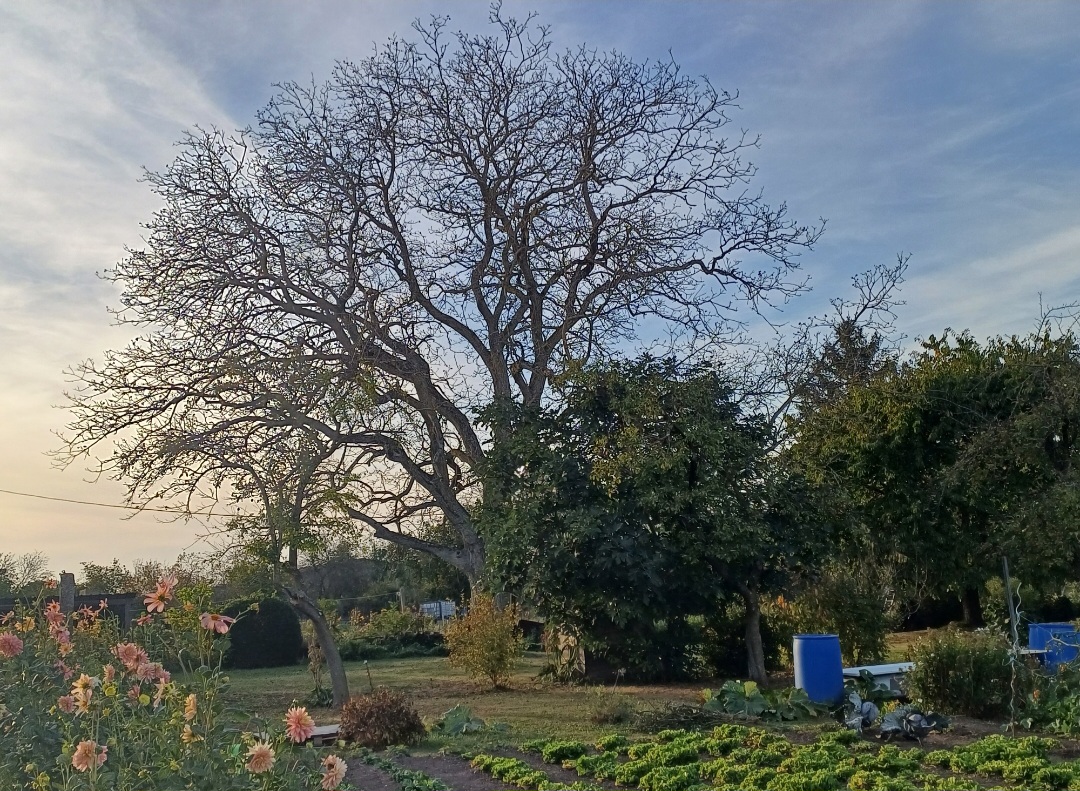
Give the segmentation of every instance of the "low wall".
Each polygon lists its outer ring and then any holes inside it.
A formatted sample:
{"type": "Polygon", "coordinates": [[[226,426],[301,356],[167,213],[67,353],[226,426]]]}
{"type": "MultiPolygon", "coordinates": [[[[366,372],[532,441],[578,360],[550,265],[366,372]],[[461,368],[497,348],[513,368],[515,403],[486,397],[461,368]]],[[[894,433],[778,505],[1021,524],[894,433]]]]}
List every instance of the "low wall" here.
{"type": "MultiPolygon", "coordinates": [[[[101,615],[114,618],[118,620],[121,631],[126,631],[134,620],[143,614],[142,596],[138,594],[98,595],[75,595],[74,574],[62,574],[59,586],[56,591],[45,596],[44,603],[55,601],[60,602],[61,610],[66,614],[76,612],[84,606],[96,611],[103,600],[107,603],[107,609],[101,615]]],[[[19,604],[30,605],[32,600],[15,597],[0,598],[0,615],[8,613],[19,604]]]]}

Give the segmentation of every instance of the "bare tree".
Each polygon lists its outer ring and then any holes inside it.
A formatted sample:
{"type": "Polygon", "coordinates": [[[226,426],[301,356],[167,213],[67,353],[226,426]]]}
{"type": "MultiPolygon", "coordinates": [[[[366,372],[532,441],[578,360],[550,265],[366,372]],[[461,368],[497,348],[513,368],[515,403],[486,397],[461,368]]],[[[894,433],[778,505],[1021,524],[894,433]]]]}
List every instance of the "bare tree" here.
{"type": "Polygon", "coordinates": [[[682,74],[675,62],[636,63],[619,54],[553,50],[545,27],[503,18],[495,6],[490,36],[448,35],[442,18],[416,25],[416,43],[393,39],[363,62],[341,63],[325,85],[285,84],[250,129],[230,135],[214,130],[188,133],[170,167],[146,177],[165,205],[148,224],[146,241],[109,274],[125,292],[117,320],[146,329],[138,342],[76,367],[65,453],[68,460],[101,452],[100,471],[127,481],[131,499],[198,491],[178,469],[163,437],[177,421],[198,420],[206,437],[235,445],[277,430],[305,432],[333,450],[319,464],[351,471],[322,478],[339,488],[344,513],[379,538],[433,554],[480,581],[485,549],[470,510],[485,497],[475,473],[492,441],[474,422],[479,408],[502,398],[539,405],[553,375],[571,366],[597,361],[662,330],[718,335],[735,327],[739,305],[754,308],[801,292],[796,254],[814,243],[820,229],[796,224],[749,187],[755,168],[743,158],[758,142],[743,132],[726,136],[735,97],[682,74]],[[433,516],[445,518],[461,541],[445,546],[409,535],[410,524],[433,516]],[[281,389],[276,365],[294,365],[304,387],[281,389]]]}
{"type": "Polygon", "coordinates": [[[774,428],[778,448],[791,440],[792,417],[813,410],[855,384],[862,383],[894,365],[899,355],[899,341],[894,329],[895,309],[904,304],[898,297],[908,266],[909,256],[900,253],[894,263],[877,265],[851,277],[852,296],[830,298],[830,310],[787,327],[779,326],[771,342],[763,343],[748,338],[744,343],[716,344],[711,352],[732,376],[740,400],[746,411],[764,416],[774,428]]]}
{"type": "Polygon", "coordinates": [[[0,553],[0,591],[5,595],[16,594],[33,583],[43,581],[49,574],[49,560],[43,552],[33,551],[17,555],[9,552],[0,553]]]}

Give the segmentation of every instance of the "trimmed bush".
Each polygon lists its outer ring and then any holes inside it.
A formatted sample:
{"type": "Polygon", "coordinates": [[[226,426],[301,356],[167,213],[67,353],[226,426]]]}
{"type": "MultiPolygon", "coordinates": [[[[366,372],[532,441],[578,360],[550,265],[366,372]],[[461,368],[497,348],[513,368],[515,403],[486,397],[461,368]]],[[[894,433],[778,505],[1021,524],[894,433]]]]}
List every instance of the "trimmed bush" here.
{"type": "Polygon", "coordinates": [[[278,598],[261,598],[256,600],[248,599],[234,601],[224,608],[224,613],[237,619],[230,632],[231,644],[225,658],[225,667],[238,669],[276,667],[296,664],[306,656],[299,618],[291,606],[278,598]]]}
{"type": "Polygon", "coordinates": [[[418,713],[403,693],[380,688],[370,694],[355,696],[344,704],[341,712],[340,737],[368,748],[379,750],[391,746],[417,743],[426,733],[418,713]]]}

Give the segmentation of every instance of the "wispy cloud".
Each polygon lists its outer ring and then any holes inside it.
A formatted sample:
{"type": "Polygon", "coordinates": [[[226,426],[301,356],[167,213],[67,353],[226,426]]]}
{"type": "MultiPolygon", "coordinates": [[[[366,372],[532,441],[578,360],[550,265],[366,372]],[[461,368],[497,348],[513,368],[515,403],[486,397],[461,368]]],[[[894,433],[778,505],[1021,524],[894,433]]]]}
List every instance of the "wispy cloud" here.
{"type": "MultiPolygon", "coordinates": [[[[138,181],[142,166],[161,167],[171,156],[170,145],[182,128],[197,122],[231,124],[228,113],[205,96],[196,78],[138,26],[130,7],[101,3],[70,5],[39,3],[0,6],[0,167],[0,365],[6,373],[0,396],[0,409],[8,418],[0,424],[0,487],[78,498],[118,500],[118,485],[88,486],[81,471],[56,473],[43,453],[58,443],[52,432],[64,423],[64,415],[50,407],[61,400],[63,368],[126,341],[127,333],[110,327],[105,305],[117,301],[114,291],[94,275],[120,258],[125,243],[138,243],[139,225],[155,208],[151,195],[138,181]]],[[[3,543],[9,551],[44,549],[63,565],[75,567],[74,558],[98,559],[109,553],[136,554],[161,542],[175,547],[177,537],[137,535],[139,524],[120,521],[117,512],[57,505],[0,495],[3,543]],[[102,536],[127,536],[113,549],[102,549],[102,536]]]]}
{"type": "MultiPolygon", "coordinates": [[[[828,217],[829,229],[817,251],[803,260],[818,286],[814,297],[786,308],[788,316],[817,312],[826,298],[844,290],[849,274],[905,251],[914,253],[899,327],[911,336],[969,327],[977,335],[1027,331],[1034,324],[1040,292],[1048,305],[1080,298],[1080,151],[1080,50],[1075,46],[1080,4],[893,2],[549,2],[507,1],[504,10],[520,18],[537,6],[557,45],[619,49],[638,59],[672,56],[691,74],[707,74],[717,87],[742,92],[733,127],[763,134],[758,183],[773,201],[785,200],[799,220],[828,217]]],[[[362,58],[394,32],[412,38],[411,19],[449,12],[452,29],[482,30],[487,4],[470,2],[285,2],[202,4],[91,1],[77,4],[50,2],[0,4],[0,303],[0,369],[6,371],[0,409],[10,419],[0,422],[0,486],[92,500],[117,500],[117,485],[87,485],[79,471],[53,472],[44,456],[65,416],[49,406],[59,401],[64,366],[124,343],[126,332],[110,327],[104,309],[118,295],[94,274],[116,262],[155,208],[153,195],[138,181],[142,167],[162,168],[181,129],[194,125],[245,126],[270,96],[272,82],[326,78],[336,58],[362,58]]],[[[13,552],[42,547],[71,569],[78,559],[173,555],[193,531],[187,528],[145,529],[108,511],[13,500],[0,494],[0,542],[13,552]],[[59,524],[77,528],[58,535],[59,524]]]]}

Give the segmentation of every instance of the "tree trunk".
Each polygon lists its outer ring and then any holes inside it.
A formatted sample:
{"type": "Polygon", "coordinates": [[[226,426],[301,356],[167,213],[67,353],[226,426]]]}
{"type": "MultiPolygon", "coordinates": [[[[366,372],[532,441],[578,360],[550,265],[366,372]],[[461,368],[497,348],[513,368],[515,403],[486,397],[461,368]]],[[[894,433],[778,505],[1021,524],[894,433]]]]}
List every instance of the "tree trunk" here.
{"type": "Polygon", "coordinates": [[[292,604],[300,614],[312,621],[320,647],[323,653],[331,679],[333,700],[333,707],[339,709],[349,698],[348,684],[344,668],[331,628],[316,604],[311,601],[303,591],[295,590],[285,587],[284,589],[292,604]]]}
{"type": "Polygon", "coordinates": [[[760,600],[757,592],[744,585],[740,584],[738,590],[744,602],[746,611],[744,624],[745,628],[744,637],[746,643],[749,679],[758,683],[766,682],[766,672],[762,639],[761,634],[761,619],[760,600]]]}
{"type": "Polygon", "coordinates": [[[466,546],[463,551],[465,561],[461,570],[469,580],[470,594],[487,589],[486,582],[484,575],[486,564],[485,560],[486,556],[485,548],[482,540],[478,538],[471,546],[466,546]]]}
{"type": "Polygon", "coordinates": [[[963,589],[961,596],[961,601],[965,626],[974,628],[984,626],[985,624],[983,616],[980,598],[980,590],[976,587],[970,586],[963,589]]]}

